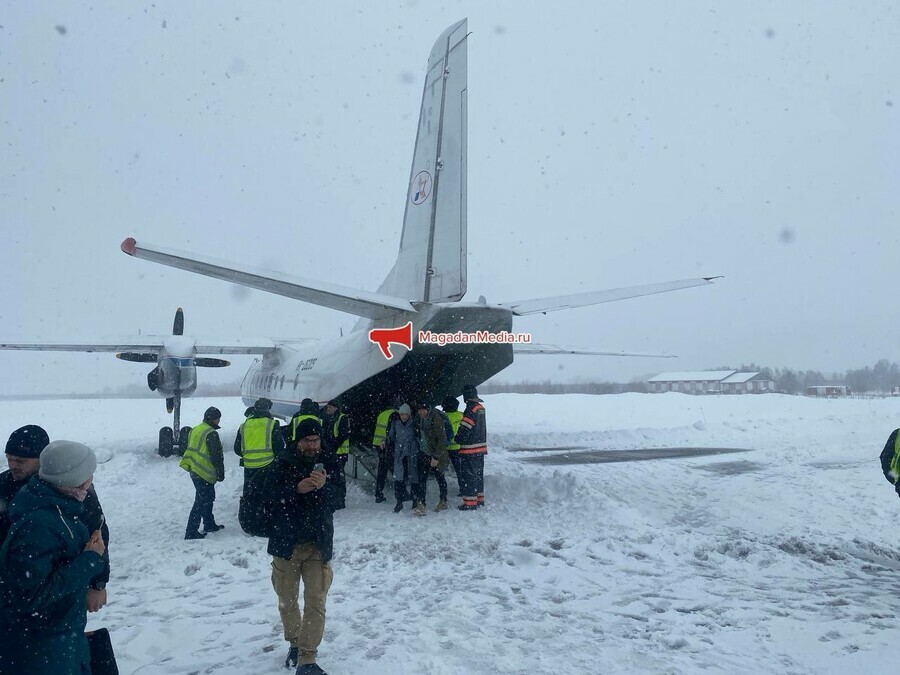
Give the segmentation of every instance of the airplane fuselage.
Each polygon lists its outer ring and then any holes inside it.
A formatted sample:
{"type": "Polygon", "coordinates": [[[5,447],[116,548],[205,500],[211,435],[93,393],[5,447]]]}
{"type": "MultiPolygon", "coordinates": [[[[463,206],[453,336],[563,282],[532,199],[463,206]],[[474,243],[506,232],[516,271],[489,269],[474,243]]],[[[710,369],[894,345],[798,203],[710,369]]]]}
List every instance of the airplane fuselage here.
{"type": "Polygon", "coordinates": [[[272,399],[274,416],[289,419],[299,409],[300,401],[307,397],[321,404],[340,395],[344,412],[349,415],[356,439],[363,442],[370,440],[375,417],[398,396],[409,402],[425,401],[438,405],[445,396],[459,396],[465,384],[482,382],[513,363],[513,352],[511,344],[450,344],[442,346],[417,342],[418,331],[445,333],[486,331],[490,333],[512,332],[512,313],[508,308],[472,303],[422,303],[413,319],[413,349],[393,345],[394,356],[389,361],[369,339],[368,328],[391,328],[409,320],[408,315],[372,323],[369,327],[336,339],[318,342],[278,343],[274,352],[252,365],[242,383],[242,398],[248,406],[261,397],[272,399]]]}

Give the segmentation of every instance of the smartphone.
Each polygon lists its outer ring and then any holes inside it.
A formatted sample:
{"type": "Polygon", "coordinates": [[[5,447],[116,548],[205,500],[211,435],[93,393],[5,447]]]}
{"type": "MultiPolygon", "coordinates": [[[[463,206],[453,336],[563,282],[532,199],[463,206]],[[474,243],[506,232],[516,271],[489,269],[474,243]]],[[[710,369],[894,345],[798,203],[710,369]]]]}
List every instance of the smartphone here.
{"type": "Polygon", "coordinates": [[[325,471],[323,463],[316,463],[313,469],[313,472],[323,472],[325,471]]]}

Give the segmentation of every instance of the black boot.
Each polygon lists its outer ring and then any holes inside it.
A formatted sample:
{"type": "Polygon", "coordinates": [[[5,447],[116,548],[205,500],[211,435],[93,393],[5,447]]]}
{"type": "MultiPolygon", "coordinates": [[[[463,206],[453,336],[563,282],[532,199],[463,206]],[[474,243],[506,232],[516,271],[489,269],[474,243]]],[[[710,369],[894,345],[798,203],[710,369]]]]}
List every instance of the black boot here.
{"type": "Polygon", "coordinates": [[[398,500],[393,510],[396,514],[403,510],[403,502],[398,500]]]}
{"type": "Polygon", "coordinates": [[[185,540],[191,540],[202,539],[207,535],[203,532],[197,531],[195,532],[187,532],[185,535],[185,540]]]}
{"type": "Polygon", "coordinates": [[[306,664],[298,666],[295,675],[327,675],[327,673],[323,670],[316,664],[306,664]]]}
{"type": "Polygon", "coordinates": [[[210,527],[205,527],[204,530],[206,534],[217,531],[222,530],[226,527],[225,526],[220,524],[215,524],[210,527]]]}
{"type": "Polygon", "coordinates": [[[298,647],[292,645],[289,649],[284,665],[285,668],[289,668],[296,667],[298,663],[298,647]]]}
{"type": "Polygon", "coordinates": [[[376,495],[375,503],[381,503],[386,501],[386,498],[383,496],[385,495],[376,495]]]}

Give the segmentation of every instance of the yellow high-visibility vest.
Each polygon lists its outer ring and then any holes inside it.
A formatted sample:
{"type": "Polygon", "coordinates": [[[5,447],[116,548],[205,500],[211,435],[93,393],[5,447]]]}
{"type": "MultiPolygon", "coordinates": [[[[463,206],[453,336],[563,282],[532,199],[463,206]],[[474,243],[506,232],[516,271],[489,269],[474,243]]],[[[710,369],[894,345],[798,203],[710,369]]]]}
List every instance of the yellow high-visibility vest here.
{"type": "Polygon", "coordinates": [[[396,408],[389,408],[384,410],[378,415],[372,441],[372,445],[377,448],[386,440],[387,433],[390,416],[396,412],[396,408]]]}
{"type": "MultiPolygon", "coordinates": [[[[452,411],[445,413],[450,421],[454,437],[454,440],[464,413],[458,411],[452,411]]],[[[446,449],[449,451],[457,451],[460,449],[460,445],[454,441],[449,442],[446,449]]]]}
{"type": "Polygon", "coordinates": [[[321,425],[321,419],[319,416],[310,414],[295,416],[292,421],[291,435],[291,439],[295,441],[297,440],[296,435],[297,427],[302,420],[309,419],[313,419],[319,421],[321,425]]]}
{"type": "Polygon", "coordinates": [[[273,430],[278,423],[274,419],[265,417],[249,418],[243,422],[240,428],[243,465],[245,469],[256,469],[266,467],[274,461],[274,450],[271,438],[273,430]]]}
{"type": "Polygon", "coordinates": [[[192,429],[189,436],[188,446],[178,466],[196,475],[208,483],[213,484],[217,483],[217,472],[212,462],[207,442],[208,436],[214,431],[213,427],[204,421],[192,429]]]}
{"type": "MultiPolygon", "coordinates": [[[[336,455],[345,455],[349,454],[350,441],[348,436],[336,450],[336,455]]],[[[346,416],[342,413],[338,413],[333,424],[333,438],[336,439],[339,432],[339,427],[341,420],[346,416]]]]}

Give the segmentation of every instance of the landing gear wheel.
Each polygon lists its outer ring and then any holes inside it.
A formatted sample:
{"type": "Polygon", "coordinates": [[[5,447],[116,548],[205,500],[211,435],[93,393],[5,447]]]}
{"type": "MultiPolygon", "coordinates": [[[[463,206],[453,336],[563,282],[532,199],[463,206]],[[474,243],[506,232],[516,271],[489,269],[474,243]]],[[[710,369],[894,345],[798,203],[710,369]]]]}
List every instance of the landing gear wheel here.
{"type": "Polygon", "coordinates": [[[159,439],[158,454],[162,457],[168,457],[172,455],[174,451],[174,433],[172,429],[168,427],[162,427],[159,432],[159,439]]]}
{"type": "Polygon", "coordinates": [[[189,438],[191,431],[191,427],[185,426],[180,428],[179,434],[177,454],[180,456],[184,454],[188,446],[189,438]]]}

